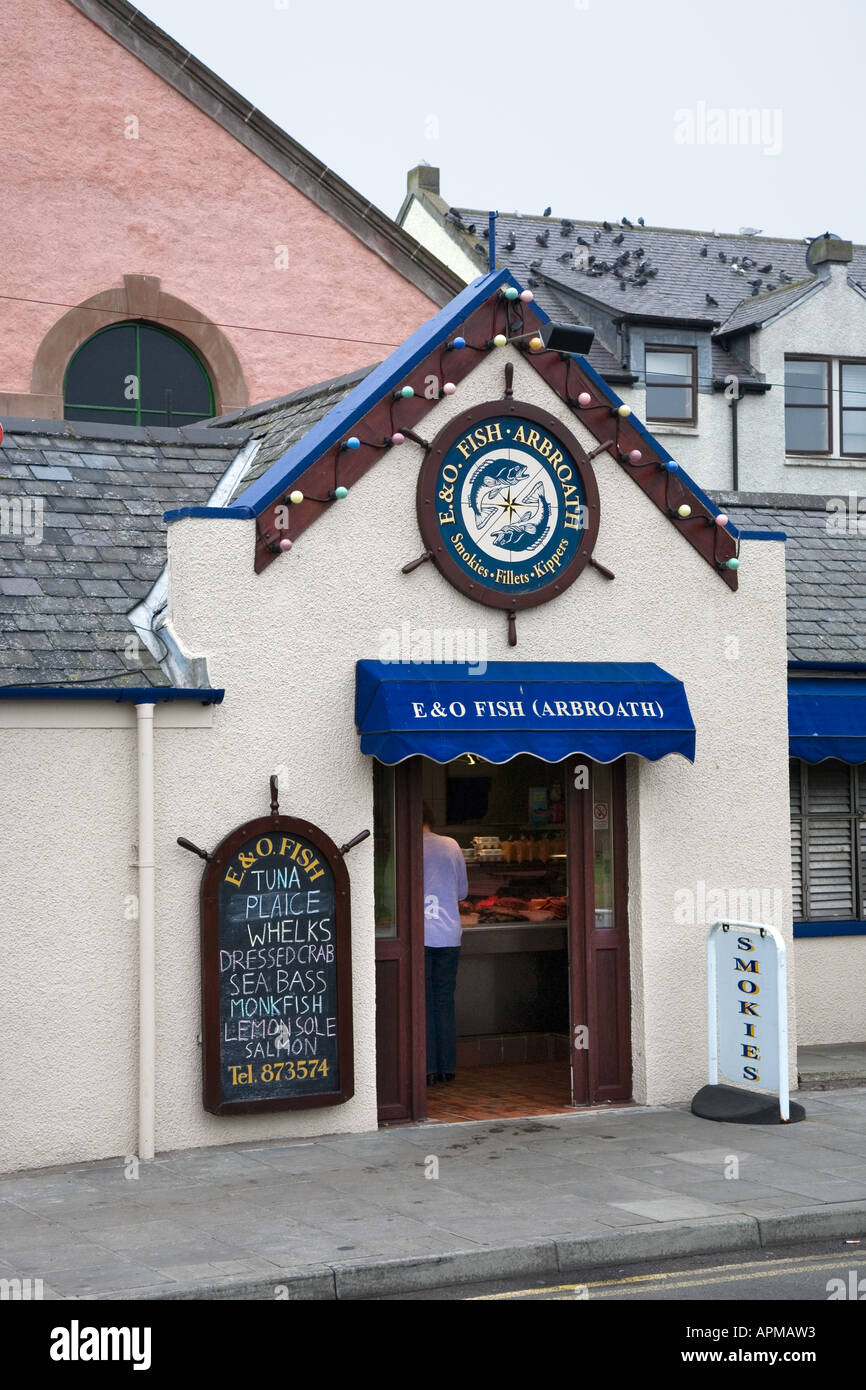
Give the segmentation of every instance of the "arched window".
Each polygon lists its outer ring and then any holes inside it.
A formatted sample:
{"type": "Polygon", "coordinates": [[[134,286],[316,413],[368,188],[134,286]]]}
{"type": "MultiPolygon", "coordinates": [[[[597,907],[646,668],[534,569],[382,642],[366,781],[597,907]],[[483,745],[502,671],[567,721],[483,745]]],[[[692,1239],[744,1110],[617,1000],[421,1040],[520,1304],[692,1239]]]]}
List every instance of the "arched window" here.
{"type": "Polygon", "coordinates": [[[135,425],[176,426],[214,416],[214,397],[210,379],[196,354],[179,338],[157,325],[135,321],[106,326],[83,343],[69,362],[64,380],[64,414],[66,419],[135,425]]]}

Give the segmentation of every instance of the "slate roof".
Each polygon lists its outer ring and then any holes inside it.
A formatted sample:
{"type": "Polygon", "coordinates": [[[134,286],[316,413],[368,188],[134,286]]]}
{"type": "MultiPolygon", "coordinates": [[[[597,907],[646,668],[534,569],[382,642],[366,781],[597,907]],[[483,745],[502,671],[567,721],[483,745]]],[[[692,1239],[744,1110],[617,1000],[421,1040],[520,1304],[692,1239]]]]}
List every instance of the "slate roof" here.
{"type": "Polygon", "coordinates": [[[233,497],[263,474],[288,448],[303,436],[374,369],[370,366],[297,390],[285,396],[223,415],[208,422],[208,428],[231,428],[243,430],[245,438],[254,438],[262,441],[250,468],[244,474],[235,491],[233,497]]]}
{"type": "MultiPolygon", "coordinates": [[[[752,299],[751,280],[761,280],[758,297],[785,286],[778,276],[781,271],[799,285],[817,281],[806,265],[807,241],[660,227],[625,228],[611,220],[608,233],[600,220],[570,219],[571,227],[563,226],[563,218],[501,213],[497,222],[496,261],[527,285],[530,276],[540,282],[534,289],[540,304],[555,318],[547,303],[548,292],[542,277],[564,282],[614,315],[655,315],[666,318],[713,320],[730,332],[734,327],[727,322],[742,303],[748,308],[752,299]],[[597,257],[595,266],[577,271],[557,258],[569,251],[597,257]],[[602,263],[612,266],[625,251],[631,253],[620,282],[611,269],[598,275],[592,273],[602,263]],[[658,271],[643,285],[635,285],[637,264],[658,271]],[[746,257],[751,263],[744,274],[732,272],[732,264],[746,257]],[[550,232],[547,247],[539,245],[535,237],[550,232]],[[512,234],[517,245],[512,252],[505,249],[512,234]],[[538,269],[530,269],[530,262],[540,262],[538,269]],[[773,266],[770,272],[760,273],[765,265],[773,266]],[[579,236],[590,244],[581,248],[579,236]],[[707,304],[707,294],[718,303],[707,304]]],[[[848,273],[858,283],[866,281],[866,246],[856,245],[848,273]]],[[[480,229],[487,225],[487,212],[458,208],[464,228],[471,224],[480,229]]],[[[445,223],[466,250],[479,242],[479,237],[445,223]]]]}
{"type": "Polygon", "coordinates": [[[767,293],[760,293],[744,301],[736,308],[720,327],[719,333],[723,335],[743,332],[763,323],[797,302],[820,283],[817,276],[810,276],[799,280],[795,285],[783,287],[767,293]]]}
{"type": "Polygon", "coordinates": [[[733,375],[738,377],[741,388],[764,391],[769,389],[766,384],[764,374],[757,372],[751,364],[746,362],[729,350],[714,338],[711,342],[711,363],[713,382],[723,384],[728,376],[733,375]]]}
{"type": "Polygon", "coordinates": [[[790,661],[854,663],[866,661],[866,529],[849,532],[847,520],[845,534],[834,532],[835,509],[828,509],[828,498],[790,495],[712,494],[739,528],[784,531],[788,537],[786,548],[788,648],[790,661]]]}
{"type": "MultiPolygon", "coordinates": [[[[536,296],[547,314],[557,322],[570,323],[583,322],[578,302],[559,286],[548,282],[544,285],[543,294],[536,296]]],[[[634,375],[620,363],[596,335],[586,358],[590,365],[612,385],[627,384],[634,381],[634,375]]]]}
{"type": "Polygon", "coordinates": [[[8,420],[0,452],[0,685],[87,684],[112,687],[170,683],[142,643],[138,662],[124,660],[124,641],[134,633],[127,614],[146,597],[167,562],[164,511],[194,499],[203,505],[247,438],[246,431],[216,428],[147,429],[80,422],[8,420]],[[22,534],[15,509],[19,499],[31,499],[42,508],[42,541],[30,544],[22,534]]]}

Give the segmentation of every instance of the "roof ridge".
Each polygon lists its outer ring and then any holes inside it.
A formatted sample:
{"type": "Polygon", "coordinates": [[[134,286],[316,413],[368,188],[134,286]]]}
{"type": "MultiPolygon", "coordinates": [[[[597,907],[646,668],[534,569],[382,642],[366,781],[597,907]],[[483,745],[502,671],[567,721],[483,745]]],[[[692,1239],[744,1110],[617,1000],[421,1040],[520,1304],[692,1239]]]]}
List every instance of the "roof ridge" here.
{"type": "Polygon", "coordinates": [[[313,383],[297,388],[283,396],[271,398],[263,402],[250,404],[215,418],[208,428],[222,427],[223,422],[233,421],[239,425],[277,411],[292,403],[313,399],[330,391],[336,391],[346,386],[356,384],[365,378],[379,363],[374,363],[362,368],[358,368],[351,371],[317,383],[313,383]]]}
{"type": "MultiPolygon", "coordinates": [[[[748,234],[739,232],[721,232],[699,228],[673,227],[646,223],[642,226],[635,222],[631,229],[636,233],[655,231],[700,237],[710,240],[730,239],[747,241],[754,245],[769,242],[805,247],[809,244],[806,238],[748,234]]],[[[522,213],[515,210],[507,212],[501,211],[496,216],[505,218],[512,217],[535,222],[548,226],[560,225],[564,219],[576,226],[601,227],[603,222],[611,219],[571,216],[564,218],[554,214],[546,217],[542,214],[522,213]]],[[[488,210],[463,207],[453,205],[462,217],[471,216],[488,217],[488,210]]],[[[866,243],[852,242],[853,248],[866,251],[866,243]]],[[[611,223],[612,228],[622,230],[621,222],[616,220],[611,223]]],[[[823,234],[819,233],[811,240],[816,240],[823,234]]]]}
{"type": "Polygon", "coordinates": [[[209,418],[182,426],[127,425],[119,423],[105,423],[95,420],[72,420],[53,418],[4,416],[2,420],[4,436],[30,434],[57,438],[69,441],[112,441],[118,443],[144,443],[159,447],[165,445],[232,447],[245,441],[248,432],[222,423],[212,425],[209,418]]]}

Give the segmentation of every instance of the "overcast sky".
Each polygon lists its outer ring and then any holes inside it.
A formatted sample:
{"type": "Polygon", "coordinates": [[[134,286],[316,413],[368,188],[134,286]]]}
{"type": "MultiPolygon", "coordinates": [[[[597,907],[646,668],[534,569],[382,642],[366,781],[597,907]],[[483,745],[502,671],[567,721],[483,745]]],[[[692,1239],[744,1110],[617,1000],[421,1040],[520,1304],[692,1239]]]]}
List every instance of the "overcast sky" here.
{"type": "Polygon", "coordinates": [[[393,217],[402,203],[407,169],[424,160],[441,168],[442,194],[453,205],[537,213],[552,204],[554,215],[593,218],[644,217],[648,224],[734,231],[745,225],[794,238],[830,230],[855,241],[866,242],[864,140],[866,4],[859,0],[487,0],[139,0],[139,8],[350,183],[393,217]]]}

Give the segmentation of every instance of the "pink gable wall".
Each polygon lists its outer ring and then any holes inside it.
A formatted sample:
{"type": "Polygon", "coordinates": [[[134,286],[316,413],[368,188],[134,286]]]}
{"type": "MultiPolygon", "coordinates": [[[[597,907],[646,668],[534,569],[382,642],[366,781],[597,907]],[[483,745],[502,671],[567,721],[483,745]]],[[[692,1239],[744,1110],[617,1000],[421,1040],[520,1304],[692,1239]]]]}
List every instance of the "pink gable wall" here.
{"type": "MultiPolygon", "coordinates": [[[[0,206],[0,294],[73,305],[123,282],[124,273],[160,276],[162,290],[196,307],[223,328],[241,362],[250,402],[259,401],[378,360],[436,310],[434,302],[64,0],[3,0],[4,36],[0,45],[0,159],[4,168],[0,206]],[[275,268],[276,247],[288,246],[289,269],[275,268]],[[125,119],[138,117],[139,139],[125,138],[125,119]],[[252,331],[266,327],[320,335],[307,337],[252,331]]],[[[0,299],[0,393],[28,393],[37,346],[65,309],[0,299]]]]}

